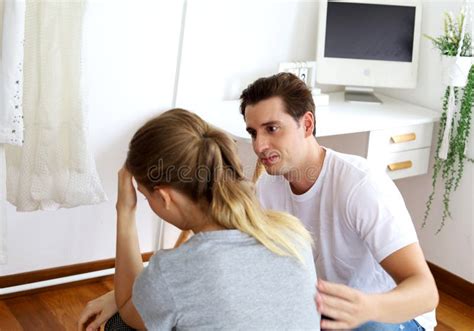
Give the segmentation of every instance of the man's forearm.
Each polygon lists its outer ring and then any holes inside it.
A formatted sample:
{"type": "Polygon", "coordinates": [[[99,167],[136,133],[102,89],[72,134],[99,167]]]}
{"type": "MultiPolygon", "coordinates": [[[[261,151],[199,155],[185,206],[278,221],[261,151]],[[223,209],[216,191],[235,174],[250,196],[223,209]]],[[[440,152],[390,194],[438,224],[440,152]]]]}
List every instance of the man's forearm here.
{"type": "Polygon", "coordinates": [[[117,212],[117,227],[116,250],[116,261],[114,282],[116,303],[119,309],[124,305],[131,296],[134,281],[143,269],[143,262],[141,256],[136,226],[135,215],[134,213],[123,213],[117,212]]]}
{"type": "Polygon", "coordinates": [[[412,319],[417,316],[435,309],[438,303],[438,294],[434,280],[430,277],[423,275],[415,275],[406,279],[390,292],[373,295],[374,313],[373,320],[386,323],[401,323],[412,319]]]}

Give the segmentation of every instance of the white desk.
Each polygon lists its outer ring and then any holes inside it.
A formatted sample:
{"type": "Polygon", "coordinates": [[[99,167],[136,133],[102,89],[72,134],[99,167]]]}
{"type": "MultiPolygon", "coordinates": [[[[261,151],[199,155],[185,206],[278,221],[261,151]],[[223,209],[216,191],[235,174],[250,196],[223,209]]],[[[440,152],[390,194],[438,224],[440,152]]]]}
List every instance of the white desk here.
{"type": "MultiPolygon", "coordinates": [[[[373,104],[350,103],[344,102],[343,92],[330,94],[330,106],[319,106],[316,110],[316,137],[320,137],[363,132],[370,132],[367,159],[375,166],[385,169],[393,179],[412,176],[426,173],[428,165],[433,127],[433,123],[439,120],[440,114],[432,110],[382,95],[376,95],[382,100],[383,104],[373,104]]],[[[188,104],[181,107],[194,111],[207,121],[216,126],[239,138],[249,139],[245,124],[239,110],[239,100],[234,100],[198,105],[188,104]]]]}
{"type": "Polygon", "coordinates": [[[374,131],[427,123],[432,123],[440,119],[440,115],[432,110],[379,94],[377,96],[382,100],[383,104],[373,104],[351,103],[344,102],[344,97],[343,92],[330,94],[330,104],[326,107],[320,107],[316,108],[317,132],[316,136],[327,136],[352,133],[374,131]]]}

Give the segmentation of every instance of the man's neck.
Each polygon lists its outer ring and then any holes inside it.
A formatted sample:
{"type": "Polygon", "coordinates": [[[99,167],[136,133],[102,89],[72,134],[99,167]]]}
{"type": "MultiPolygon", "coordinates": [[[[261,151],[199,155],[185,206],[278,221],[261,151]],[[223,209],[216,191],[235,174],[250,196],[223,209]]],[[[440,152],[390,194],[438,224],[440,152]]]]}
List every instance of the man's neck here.
{"type": "Polygon", "coordinates": [[[299,195],[304,193],[308,191],[315,183],[319,177],[324,161],[326,152],[324,148],[319,145],[315,139],[310,145],[306,154],[307,156],[294,172],[285,175],[285,178],[289,181],[291,189],[293,193],[299,195]]]}

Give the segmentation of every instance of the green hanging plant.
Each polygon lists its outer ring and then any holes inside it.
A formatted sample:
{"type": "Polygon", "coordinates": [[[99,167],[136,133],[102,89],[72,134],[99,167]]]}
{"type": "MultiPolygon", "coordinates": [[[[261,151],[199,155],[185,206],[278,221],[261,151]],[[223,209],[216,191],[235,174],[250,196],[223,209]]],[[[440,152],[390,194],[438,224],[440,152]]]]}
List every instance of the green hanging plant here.
{"type": "MultiPolygon", "coordinates": [[[[467,84],[463,87],[452,87],[448,86],[444,94],[442,113],[439,126],[437,144],[433,169],[432,186],[432,192],[429,196],[427,202],[422,227],[426,225],[435,195],[435,191],[440,175],[444,183],[444,190],[442,199],[443,209],[441,223],[436,233],[437,235],[445,225],[446,220],[451,217],[450,208],[449,209],[451,193],[457,190],[462,179],[465,162],[474,162],[474,160],[465,156],[466,146],[470,133],[474,87],[474,67],[469,63],[469,72],[467,76],[467,84]],[[447,124],[450,128],[448,146],[448,151],[445,159],[439,156],[447,124]],[[455,107],[451,122],[452,123],[448,123],[448,113],[450,94],[454,93],[454,101],[455,107]]],[[[465,12],[462,10],[456,21],[451,13],[445,13],[444,26],[444,34],[436,38],[424,35],[431,40],[436,48],[440,50],[442,55],[453,57],[457,55],[458,49],[462,41],[460,57],[472,57],[472,37],[469,33],[465,33],[463,39],[461,31],[464,25],[465,16],[465,12]]]]}
{"type": "MultiPolygon", "coordinates": [[[[434,46],[439,50],[440,50],[442,55],[451,56],[456,56],[459,47],[459,43],[461,39],[462,35],[462,28],[464,24],[465,16],[465,11],[462,9],[457,19],[454,18],[452,13],[444,12],[444,34],[436,38],[430,36],[425,34],[424,36],[432,41],[434,46]]],[[[472,37],[469,33],[465,33],[463,42],[461,50],[461,56],[468,57],[472,56],[472,52],[471,45],[472,37]]]]}

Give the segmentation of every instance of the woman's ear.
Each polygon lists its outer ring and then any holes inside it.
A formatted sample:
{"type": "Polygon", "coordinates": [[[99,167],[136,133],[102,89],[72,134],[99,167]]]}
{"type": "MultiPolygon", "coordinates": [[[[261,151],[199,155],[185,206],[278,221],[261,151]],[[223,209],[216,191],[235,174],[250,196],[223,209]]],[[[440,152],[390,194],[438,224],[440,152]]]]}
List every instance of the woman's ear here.
{"type": "Polygon", "coordinates": [[[154,188],[154,191],[162,201],[166,210],[169,210],[171,205],[171,193],[169,188],[163,187],[158,187],[158,186],[154,188]]]}

